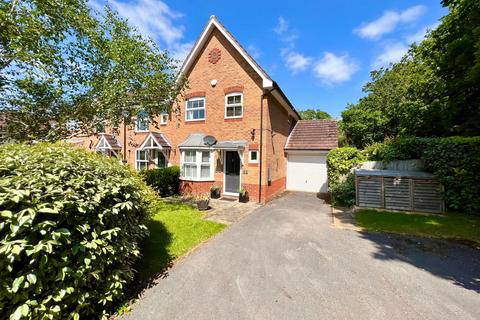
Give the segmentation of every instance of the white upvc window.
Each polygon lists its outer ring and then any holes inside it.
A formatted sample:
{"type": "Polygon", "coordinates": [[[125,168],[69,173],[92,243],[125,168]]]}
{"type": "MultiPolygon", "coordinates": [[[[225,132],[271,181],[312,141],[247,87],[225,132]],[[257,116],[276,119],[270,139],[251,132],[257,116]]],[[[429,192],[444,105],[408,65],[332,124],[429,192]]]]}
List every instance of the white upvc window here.
{"type": "Polygon", "coordinates": [[[150,120],[147,114],[143,112],[139,112],[135,120],[135,131],[140,132],[149,130],[149,126],[150,120]]]}
{"type": "Polygon", "coordinates": [[[239,118],[243,117],[243,94],[241,93],[230,93],[232,94],[227,94],[225,97],[225,118],[239,118]]]}
{"type": "Polygon", "coordinates": [[[192,98],[186,101],[186,110],[185,119],[186,121],[190,121],[205,120],[205,98],[203,97],[200,97],[196,98],[192,98]]]}
{"type": "Polygon", "coordinates": [[[136,150],[136,159],[135,157],[136,170],[143,170],[148,169],[148,151],[146,150],[136,150]]]}
{"type": "Polygon", "coordinates": [[[258,163],[258,150],[250,150],[249,153],[249,163],[258,163]]]}
{"type": "Polygon", "coordinates": [[[213,180],[213,153],[209,150],[190,150],[181,150],[181,157],[182,161],[181,166],[181,178],[185,180],[202,181],[209,181],[213,180]]]}
{"type": "Polygon", "coordinates": [[[168,113],[161,113],[160,116],[160,124],[165,125],[163,124],[167,124],[169,116],[168,113]]]}

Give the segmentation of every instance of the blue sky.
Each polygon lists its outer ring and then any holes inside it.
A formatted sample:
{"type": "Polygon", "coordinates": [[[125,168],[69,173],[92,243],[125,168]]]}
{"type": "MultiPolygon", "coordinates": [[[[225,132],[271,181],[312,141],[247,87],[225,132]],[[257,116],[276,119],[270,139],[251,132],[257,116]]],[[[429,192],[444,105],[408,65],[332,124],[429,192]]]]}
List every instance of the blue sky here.
{"type": "MultiPolygon", "coordinates": [[[[211,14],[215,15],[280,86],[298,110],[311,107],[320,108],[338,118],[348,103],[355,103],[363,94],[361,88],[370,78],[370,70],[398,61],[411,43],[422,39],[427,29],[435,28],[440,18],[448,12],[440,6],[440,1],[381,0],[289,1],[168,1],[146,0],[108,0],[109,4],[114,8],[143,34],[152,37],[162,49],[167,49],[178,59],[184,58],[204,27],[211,14]]],[[[93,7],[104,5],[104,0],[91,1],[93,7]]]]}

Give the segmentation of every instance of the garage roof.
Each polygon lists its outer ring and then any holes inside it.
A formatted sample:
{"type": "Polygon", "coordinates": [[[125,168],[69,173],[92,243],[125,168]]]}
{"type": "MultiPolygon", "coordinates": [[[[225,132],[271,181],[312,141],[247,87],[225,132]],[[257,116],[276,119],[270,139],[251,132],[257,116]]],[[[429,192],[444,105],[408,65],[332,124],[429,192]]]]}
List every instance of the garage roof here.
{"type": "Polygon", "coordinates": [[[333,120],[299,120],[289,136],[284,150],[329,150],[338,147],[338,130],[337,121],[333,120]]]}

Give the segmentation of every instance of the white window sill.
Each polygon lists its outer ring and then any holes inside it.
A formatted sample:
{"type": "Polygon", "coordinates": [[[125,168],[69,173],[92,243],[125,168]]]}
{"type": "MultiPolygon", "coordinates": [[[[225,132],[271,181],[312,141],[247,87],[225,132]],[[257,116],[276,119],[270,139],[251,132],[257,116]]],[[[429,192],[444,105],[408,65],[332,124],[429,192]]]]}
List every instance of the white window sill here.
{"type": "Polygon", "coordinates": [[[188,122],[203,121],[205,121],[206,118],[201,118],[203,119],[187,119],[184,121],[188,122]]]}
{"type": "Polygon", "coordinates": [[[208,178],[208,179],[189,178],[180,177],[180,180],[184,181],[201,182],[215,182],[215,180],[213,179],[208,178]]]}

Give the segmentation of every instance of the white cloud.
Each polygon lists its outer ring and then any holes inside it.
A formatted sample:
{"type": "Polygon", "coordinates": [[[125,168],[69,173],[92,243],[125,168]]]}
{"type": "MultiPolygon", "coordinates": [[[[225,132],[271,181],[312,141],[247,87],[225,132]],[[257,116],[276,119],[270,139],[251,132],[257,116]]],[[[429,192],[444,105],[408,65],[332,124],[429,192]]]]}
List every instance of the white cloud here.
{"type": "Polygon", "coordinates": [[[171,50],[172,54],[172,58],[176,59],[177,60],[181,63],[185,60],[187,56],[190,52],[194,44],[194,42],[186,42],[188,43],[174,44],[171,50]]]}
{"type": "Polygon", "coordinates": [[[312,60],[312,58],[297,52],[291,52],[287,51],[284,53],[285,65],[293,74],[299,73],[298,72],[306,70],[307,67],[311,64],[312,60]]]}
{"type": "Polygon", "coordinates": [[[168,5],[161,1],[149,0],[139,0],[132,2],[125,2],[114,0],[110,0],[109,3],[121,16],[127,19],[133,25],[144,35],[148,36],[157,41],[160,41],[171,47],[172,45],[183,38],[184,27],[175,25],[174,21],[184,15],[170,8],[168,5]]]}
{"type": "Polygon", "coordinates": [[[281,35],[286,32],[289,28],[289,27],[288,23],[281,15],[278,19],[276,27],[273,29],[275,33],[281,35]]]}
{"type": "Polygon", "coordinates": [[[249,54],[255,59],[257,59],[263,54],[262,51],[252,44],[250,44],[246,49],[249,54]]]}
{"type": "Polygon", "coordinates": [[[331,85],[347,81],[349,81],[352,77],[359,69],[359,67],[355,61],[346,54],[340,56],[330,52],[325,52],[322,58],[316,62],[314,66],[314,70],[315,76],[319,78],[322,82],[322,84],[331,85]]]}
{"type": "Polygon", "coordinates": [[[172,9],[165,2],[158,0],[135,0],[131,2],[126,2],[119,0],[111,0],[107,1],[101,0],[93,0],[88,3],[95,11],[103,12],[103,6],[106,4],[110,5],[122,18],[127,19],[129,24],[137,29],[139,33],[157,43],[161,49],[167,49],[171,54],[172,58],[183,61],[188,54],[193,45],[192,41],[185,43],[182,41],[184,37],[184,26],[178,23],[178,19],[184,16],[183,14],[172,9]]]}
{"type": "Polygon", "coordinates": [[[430,25],[424,27],[414,34],[408,35],[405,38],[406,40],[409,44],[414,43],[419,43],[424,40],[429,31],[436,29],[438,27],[439,23],[437,21],[437,23],[430,25]]]}
{"type": "Polygon", "coordinates": [[[398,43],[389,44],[385,46],[383,52],[377,56],[372,66],[377,69],[383,67],[388,67],[391,63],[395,63],[399,62],[402,58],[409,50],[409,46],[401,42],[396,42],[398,43]]]}
{"type": "Polygon", "coordinates": [[[379,18],[373,21],[364,24],[354,30],[354,33],[358,34],[360,37],[370,39],[378,39],[383,35],[392,32],[396,29],[398,25],[410,23],[415,21],[426,11],[426,7],[422,5],[416,5],[418,6],[413,6],[403,11],[395,11],[393,10],[385,11],[383,15],[379,18]]]}

